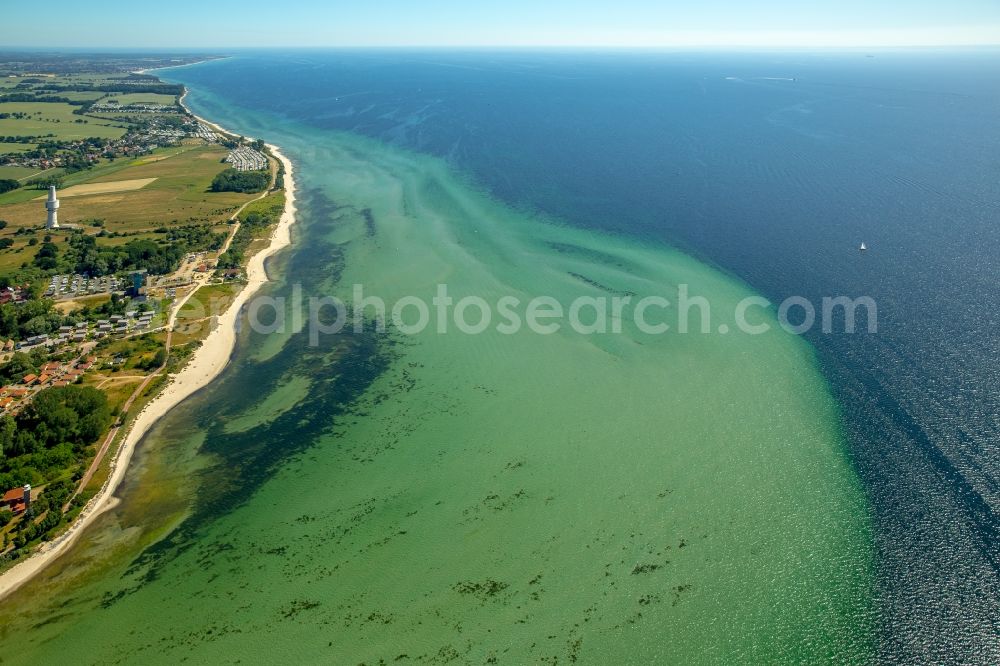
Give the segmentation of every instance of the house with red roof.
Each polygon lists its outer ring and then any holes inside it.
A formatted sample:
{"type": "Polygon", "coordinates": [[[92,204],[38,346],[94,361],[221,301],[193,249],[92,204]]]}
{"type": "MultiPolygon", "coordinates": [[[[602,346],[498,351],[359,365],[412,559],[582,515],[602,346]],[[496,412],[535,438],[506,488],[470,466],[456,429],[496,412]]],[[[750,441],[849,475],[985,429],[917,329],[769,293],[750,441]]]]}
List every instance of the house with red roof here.
{"type": "Polygon", "coordinates": [[[2,501],[2,506],[8,508],[16,515],[25,511],[30,504],[31,485],[26,485],[22,488],[17,488],[7,491],[4,495],[2,501]]]}

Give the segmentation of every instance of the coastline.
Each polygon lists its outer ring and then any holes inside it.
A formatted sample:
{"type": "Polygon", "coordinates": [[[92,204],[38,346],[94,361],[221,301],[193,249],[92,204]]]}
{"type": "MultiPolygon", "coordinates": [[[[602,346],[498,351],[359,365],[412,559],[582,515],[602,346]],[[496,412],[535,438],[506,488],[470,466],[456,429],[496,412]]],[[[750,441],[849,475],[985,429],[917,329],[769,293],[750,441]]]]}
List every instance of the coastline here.
{"type": "Polygon", "coordinates": [[[132,73],[141,75],[149,72],[167,69],[173,69],[184,68],[218,60],[224,60],[234,57],[230,55],[223,56],[207,57],[205,59],[179,65],[165,65],[134,70],[132,73]]]}
{"type": "MultiPolygon", "coordinates": [[[[716,656],[829,655],[862,662],[867,613],[866,543],[853,538],[864,507],[826,455],[839,459],[821,384],[813,384],[805,342],[757,340],[751,348],[712,336],[654,342],[636,335],[611,346],[549,336],[440,336],[431,331],[405,349],[387,350],[385,369],[375,374],[336,347],[264,355],[260,362],[245,363],[243,348],[223,379],[169,416],[126,473],[134,486],[151,448],[153,471],[176,456],[160,456],[164,432],[189,411],[224,417],[200,509],[175,538],[142,549],[143,528],[136,527],[121,555],[144,549],[141,564],[120,575],[121,556],[92,567],[80,559],[102,538],[114,544],[122,513],[150,525],[128,486],[119,487],[120,504],[56,563],[11,597],[10,648],[34,661],[85,654],[96,661],[253,661],[263,646],[311,660],[386,662],[406,651],[419,659],[449,658],[462,649],[469,660],[494,660],[498,624],[508,625],[516,646],[500,657],[525,662],[544,659],[697,660],[714,637],[725,636],[716,656]],[[349,629],[331,646],[314,626],[342,616],[349,629]],[[675,635],[671,645],[634,640],[634,635],[675,635]],[[404,575],[372,575],[373,559],[404,575]],[[735,615],[718,612],[732,598],[741,600],[735,615]],[[295,514],[318,503],[335,510],[295,514]],[[782,429],[775,434],[774,409],[782,411],[782,429]],[[817,641],[814,626],[834,638],[817,641]],[[521,601],[531,595],[528,622],[521,601]],[[625,396],[609,410],[608,396],[625,396]],[[733,490],[720,503],[718,487],[733,490]],[[60,575],[79,566],[81,576],[60,575]]],[[[305,120],[298,140],[311,147],[300,163],[330,200],[352,212],[326,236],[322,224],[307,234],[320,246],[349,238],[337,260],[335,290],[359,283],[390,301],[432,290],[443,275],[468,293],[554,293],[562,303],[581,294],[657,293],[663,285],[705,284],[713,306],[727,310],[752,291],[711,267],[640,238],[614,237],[563,223],[546,224],[476,188],[469,176],[437,158],[351,133],[328,133],[305,120]],[[377,234],[363,234],[365,222],[377,223],[377,234]]],[[[329,284],[330,252],[296,252],[293,279],[318,292],[329,284]]],[[[197,85],[186,102],[246,127],[273,127],[269,109],[247,104],[247,116],[214,112],[197,85]]]]}
{"type": "MultiPolygon", "coordinates": [[[[284,168],[285,207],[278,223],[271,233],[269,245],[252,256],[245,267],[246,283],[227,310],[217,317],[215,326],[181,370],[169,378],[167,385],[149,402],[135,418],[111,461],[111,472],[100,492],[91,499],[68,529],[53,541],[42,544],[35,552],[0,575],[0,600],[28,582],[73,545],[82,533],[97,517],[116,506],[120,502],[114,495],[123,480],[136,446],[150,429],[174,407],[215,379],[230,362],[236,341],[236,323],[243,306],[269,279],[265,266],[267,259],[291,244],[290,226],[295,222],[295,187],[292,164],[276,145],[266,144],[269,150],[284,168]]],[[[178,101],[192,116],[226,134],[240,136],[194,114],[183,103],[187,89],[178,101]]],[[[179,308],[173,307],[168,324],[173,326],[179,308]]]]}

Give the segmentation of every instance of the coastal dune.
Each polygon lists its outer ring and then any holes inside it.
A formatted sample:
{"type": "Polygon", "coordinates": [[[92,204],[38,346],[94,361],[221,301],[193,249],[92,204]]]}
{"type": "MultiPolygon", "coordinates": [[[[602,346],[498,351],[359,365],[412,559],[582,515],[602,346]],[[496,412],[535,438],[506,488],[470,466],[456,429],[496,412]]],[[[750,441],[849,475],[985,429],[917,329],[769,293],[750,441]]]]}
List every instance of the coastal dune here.
{"type": "MultiPolygon", "coordinates": [[[[151,427],[177,405],[215,379],[229,363],[236,340],[236,323],[244,305],[269,279],[265,265],[268,259],[291,243],[290,228],[295,219],[295,188],[292,163],[276,146],[268,144],[269,149],[284,167],[285,208],[278,224],[273,231],[268,247],[253,256],[246,267],[247,283],[229,307],[219,316],[213,329],[183,368],[176,374],[156,397],[148,403],[135,419],[111,463],[111,472],[100,492],[90,501],[67,531],[54,540],[43,545],[29,557],[0,575],[0,599],[26,583],[69,549],[98,516],[118,505],[115,493],[123,480],[136,447],[151,427]]],[[[170,325],[179,308],[174,308],[170,325]]]]}

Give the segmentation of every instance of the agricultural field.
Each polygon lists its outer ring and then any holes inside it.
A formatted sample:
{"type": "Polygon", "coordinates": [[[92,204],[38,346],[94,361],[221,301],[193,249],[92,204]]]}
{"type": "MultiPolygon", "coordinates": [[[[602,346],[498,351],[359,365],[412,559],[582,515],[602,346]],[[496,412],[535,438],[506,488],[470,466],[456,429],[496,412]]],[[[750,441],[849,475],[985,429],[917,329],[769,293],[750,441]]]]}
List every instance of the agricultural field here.
{"type": "MultiPolygon", "coordinates": [[[[25,179],[32,176],[38,172],[38,170],[33,168],[14,166],[0,166],[0,179],[14,179],[16,180],[25,179]]],[[[4,151],[9,150],[5,146],[4,151]]]]}
{"type": "MultiPolygon", "coordinates": [[[[87,234],[106,233],[98,242],[106,246],[122,245],[138,238],[160,240],[165,237],[163,230],[185,225],[202,224],[212,225],[215,232],[227,232],[229,219],[239,207],[257,197],[251,194],[210,192],[209,187],[215,175],[227,167],[221,161],[228,151],[218,145],[184,145],[135,160],[119,160],[103,168],[71,175],[82,179],[76,185],[84,190],[75,196],[61,197],[60,223],[80,225],[87,234]]],[[[35,189],[23,188],[0,197],[0,218],[8,223],[0,232],[0,239],[9,239],[14,243],[9,249],[0,249],[0,274],[18,269],[33,258],[36,248],[28,243],[39,243],[46,234],[58,245],[66,241],[68,231],[43,232],[40,228],[45,221],[44,192],[35,189]],[[33,233],[18,233],[18,229],[33,229],[33,233]]]]}
{"type": "Polygon", "coordinates": [[[58,96],[77,101],[93,101],[107,95],[107,94],[97,91],[59,91],[58,96]]]}
{"type": "MultiPolygon", "coordinates": [[[[80,184],[98,181],[118,180],[112,175],[128,168],[166,159],[189,150],[193,147],[203,145],[199,140],[189,140],[182,145],[157,149],[154,153],[136,158],[102,159],[90,169],[65,175],[62,169],[56,168],[43,171],[25,169],[20,167],[0,167],[0,174],[4,173],[3,169],[19,169],[23,175],[0,176],[17,178],[25,182],[29,177],[46,176],[60,176],[62,180],[60,191],[80,184]]],[[[41,191],[28,187],[0,195],[0,211],[4,205],[31,201],[41,195],[41,191]]]]}
{"type": "MultiPolygon", "coordinates": [[[[72,114],[78,107],[65,103],[39,102],[0,102],[0,113],[27,114],[28,118],[0,118],[0,135],[13,136],[46,136],[53,133],[54,139],[65,140],[74,140],[95,137],[116,139],[126,134],[124,124],[115,120],[81,116],[72,114]]],[[[0,148],[0,152],[6,152],[10,144],[2,144],[0,148]]]]}
{"type": "Polygon", "coordinates": [[[120,105],[139,104],[159,104],[168,106],[176,104],[177,99],[175,96],[155,93],[130,93],[126,94],[116,93],[109,93],[104,96],[103,101],[117,101],[120,105]]]}
{"type": "MultiPolygon", "coordinates": [[[[189,145],[180,150],[171,150],[163,159],[147,158],[128,162],[119,159],[114,169],[86,173],[92,176],[84,181],[89,187],[107,183],[107,189],[116,189],[121,181],[152,180],[139,189],[65,197],[59,212],[61,223],[79,224],[96,219],[105,220],[105,230],[126,233],[152,230],[165,224],[225,223],[238,207],[255,197],[247,194],[208,192],[214,176],[227,167],[221,161],[228,152],[221,146],[197,146],[189,145]]],[[[0,205],[0,219],[8,220],[9,226],[2,234],[9,234],[21,227],[37,226],[44,219],[43,192],[25,188],[11,193],[0,199],[0,204],[11,201],[8,205],[0,205]]],[[[67,179],[64,188],[78,184],[67,179]]]]}
{"type": "MultiPolygon", "coordinates": [[[[12,156],[8,159],[18,165],[0,166],[0,176],[21,181],[22,188],[0,194],[0,274],[34,269],[35,257],[42,245],[50,241],[60,248],[78,230],[97,238],[98,247],[121,246],[137,240],[153,241],[162,247],[209,248],[233,228],[228,223],[237,210],[257,195],[236,192],[212,192],[210,186],[217,175],[225,171],[228,148],[173,131],[185,122],[176,114],[108,112],[79,114],[81,106],[57,101],[0,101],[0,136],[42,136],[38,144],[0,144],[0,152],[12,156]],[[45,187],[54,179],[60,192],[59,231],[43,231],[45,187]],[[16,154],[36,148],[40,151],[22,158],[16,154]],[[93,138],[103,140],[84,144],[73,142],[93,138]]],[[[70,98],[74,102],[114,101],[121,105],[156,104],[174,107],[179,87],[124,72],[66,72],[57,67],[77,68],[73,59],[50,63],[39,61],[39,69],[30,68],[30,64],[7,63],[8,72],[18,71],[18,77],[0,76],[0,100],[27,96],[70,98]],[[45,74],[42,63],[54,66],[55,75],[45,74]],[[91,86],[106,90],[79,90],[91,86]]]]}
{"type": "MultiPolygon", "coordinates": [[[[143,179],[124,180],[108,182],[105,181],[76,185],[64,189],[59,192],[60,199],[63,199],[75,196],[115,193],[141,189],[157,179],[154,178],[147,178],[143,179]]],[[[37,198],[44,199],[46,195],[42,194],[37,198]]]]}
{"type": "Polygon", "coordinates": [[[4,143],[0,145],[0,152],[7,153],[15,153],[24,152],[36,149],[38,144],[34,143],[4,143]]]}

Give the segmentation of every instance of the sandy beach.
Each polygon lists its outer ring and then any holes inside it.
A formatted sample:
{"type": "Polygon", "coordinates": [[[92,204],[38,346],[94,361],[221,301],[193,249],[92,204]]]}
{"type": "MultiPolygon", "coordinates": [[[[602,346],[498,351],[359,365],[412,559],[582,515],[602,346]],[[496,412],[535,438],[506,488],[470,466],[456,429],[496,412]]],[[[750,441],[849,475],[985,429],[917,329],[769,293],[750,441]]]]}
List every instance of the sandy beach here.
{"type": "MultiPolygon", "coordinates": [[[[246,267],[247,283],[227,310],[218,317],[214,328],[186,364],[136,417],[111,463],[111,474],[101,490],[87,505],[67,531],[54,540],[42,545],[29,557],[0,575],[0,599],[28,581],[66,551],[97,517],[117,504],[114,494],[125,476],[136,445],[154,424],[175,406],[212,381],[229,363],[236,341],[236,323],[243,306],[268,280],[265,264],[267,259],[291,243],[290,228],[295,218],[295,191],[292,164],[277,147],[269,144],[269,149],[284,167],[285,208],[278,224],[273,231],[269,246],[251,258],[246,267]]],[[[198,120],[229,134],[239,135],[199,117],[198,120]]],[[[174,307],[170,321],[172,327],[178,308],[174,307]]]]}

